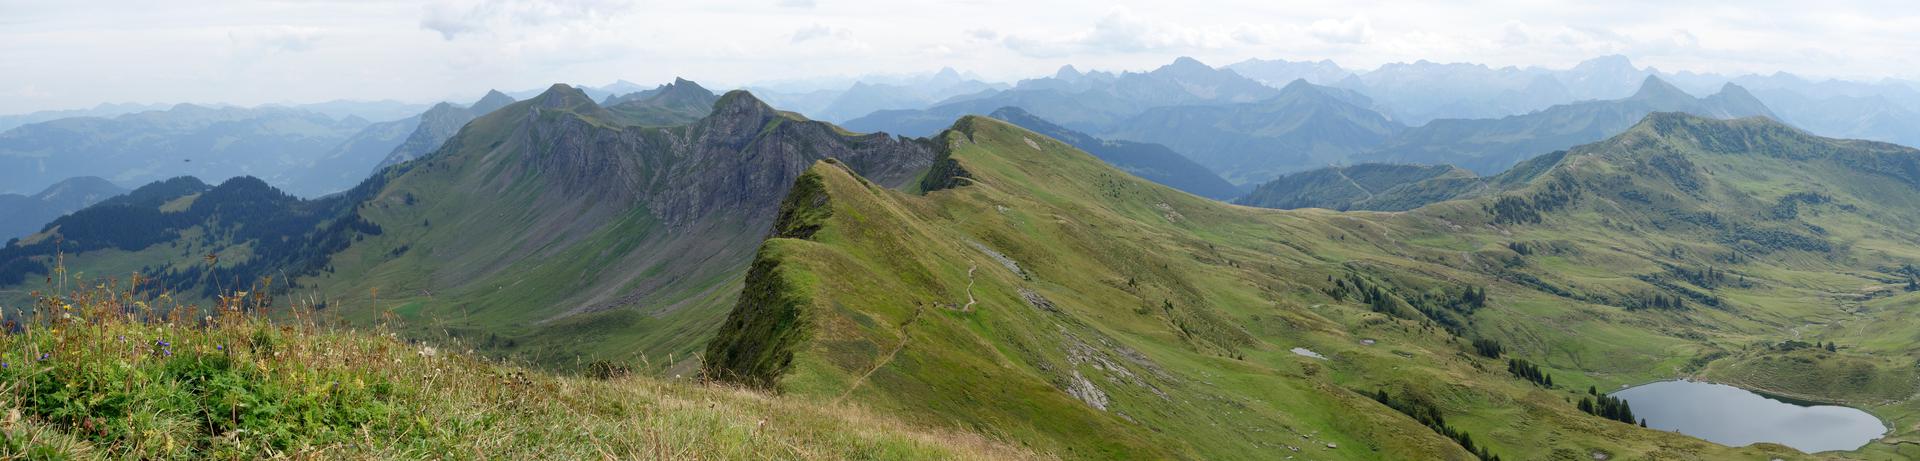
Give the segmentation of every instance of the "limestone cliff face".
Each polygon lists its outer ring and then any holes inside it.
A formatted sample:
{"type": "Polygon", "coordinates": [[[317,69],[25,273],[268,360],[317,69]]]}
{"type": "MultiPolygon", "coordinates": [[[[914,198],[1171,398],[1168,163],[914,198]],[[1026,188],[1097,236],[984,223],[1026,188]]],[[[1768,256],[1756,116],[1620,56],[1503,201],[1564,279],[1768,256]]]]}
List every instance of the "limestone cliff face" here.
{"type": "Polygon", "coordinates": [[[833,157],[876,182],[890,186],[902,186],[931,164],[935,153],[930,143],[880,134],[860,135],[846,133],[829,124],[807,120],[775,110],[744,91],[726,93],[714,104],[711,114],[687,126],[668,128],[620,125],[621,115],[598,107],[575,89],[555,90],[534,100],[537,104],[525,114],[516,144],[524,145],[520,166],[568,195],[618,203],[643,205],[669,227],[689,227],[713,217],[742,220],[754,229],[765,229],[793,181],[815,161],[833,157]]]}

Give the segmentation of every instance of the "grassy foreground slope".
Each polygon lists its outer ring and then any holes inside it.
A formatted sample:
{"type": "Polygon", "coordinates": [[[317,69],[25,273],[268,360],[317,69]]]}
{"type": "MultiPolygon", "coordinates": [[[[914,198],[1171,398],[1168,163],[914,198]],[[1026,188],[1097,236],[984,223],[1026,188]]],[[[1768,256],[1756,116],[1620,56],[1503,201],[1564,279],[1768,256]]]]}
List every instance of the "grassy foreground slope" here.
{"type": "Polygon", "coordinates": [[[40,302],[41,320],[23,332],[0,336],[0,458],[11,459],[695,459],[1024,459],[1035,455],[970,434],[917,428],[851,405],[814,405],[737,389],[634,376],[562,377],[474,358],[471,354],[410,343],[380,331],[326,328],[306,310],[285,311],[257,291],[225,297],[203,321],[204,309],[181,306],[149,291],[100,287],[40,302]],[[269,323],[256,314],[279,311],[281,320],[269,323]]]}
{"type": "MultiPolygon", "coordinates": [[[[1800,457],[1792,449],[1771,445],[1734,448],[1585,415],[1574,408],[1590,384],[1605,388],[1664,377],[1718,340],[1715,330],[1743,331],[1754,323],[1718,310],[1676,312],[1629,309],[1521,283],[1529,272],[1577,271],[1569,268],[1507,270],[1495,257],[1509,242],[1542,239],[1546,226],[1497,222],[1492,202],[1454,202],[1412,213],[1347,213],[1250,209],[1209,201],[1128,176],[1067,145],[992,119],[969,116],[937,138],[946,148],[917,195],[876,187],[830,161],[802,176],[748,274],[741,300],[706,353],[706,371],[715,377],[778,389],[801,398],[861,401],[908,418],[932,418],[1073,458],[1338,459],[1470,459],[1478,453],[1510,459],[1753,459],[1800,457]],[[1541,387],[1506,372],[1506,361],[1474,354],[1475,339],[1506,343],[1512,356],[1543,363],[1558,385],[1541,387]],[[1386,390],[1392,407],[1368,398],[1386,390]],[[1476,289],[1492,301],[1471,302],[1476,289]]],[[[1633,248],[1591,247],[1599,261],[1646,257],[1633,248]]]]}

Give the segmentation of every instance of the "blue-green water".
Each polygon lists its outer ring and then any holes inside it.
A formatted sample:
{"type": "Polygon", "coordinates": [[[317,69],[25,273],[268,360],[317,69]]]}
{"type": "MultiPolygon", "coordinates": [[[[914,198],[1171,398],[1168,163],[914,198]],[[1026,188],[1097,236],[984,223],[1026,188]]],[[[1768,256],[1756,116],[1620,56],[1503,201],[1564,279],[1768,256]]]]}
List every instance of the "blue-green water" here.
{"type": "Polygon", "coordinates": [[[1872,415],[1855,408],[1827,405],[1801,405],[1772,398],[1732,386],[1694,381],[1663,381],[1630,388],[1610,394],[1629,402],[1635,415],[1646,420],[1648,428],[1675,431],[1724,445],[1741,446],[1762,442],[1779,443],[1808,453],[1856,449],[1887,433],[1886,425],[1872,415]]]}

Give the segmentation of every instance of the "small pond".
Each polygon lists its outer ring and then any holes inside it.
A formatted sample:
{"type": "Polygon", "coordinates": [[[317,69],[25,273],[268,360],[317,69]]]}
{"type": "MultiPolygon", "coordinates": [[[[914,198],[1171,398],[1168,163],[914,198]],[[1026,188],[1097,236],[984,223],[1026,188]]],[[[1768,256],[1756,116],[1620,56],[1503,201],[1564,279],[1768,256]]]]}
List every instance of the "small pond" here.
{"type": "Polygon", "coordinates": [[[1635,416],[1643,418],[1651,429],[1675,431],[1720,444],[1738,447],[1760,442],[1776,443],[1810,453],[1826,451],[1856,449],[1886,433],[1887,427],[1874,416],[1858,409],[1848,407],[1790,402],[1727,385],[1693,381],[1678,380],[1650,383],[1610,394],[1628,401],[1635,416]]]}

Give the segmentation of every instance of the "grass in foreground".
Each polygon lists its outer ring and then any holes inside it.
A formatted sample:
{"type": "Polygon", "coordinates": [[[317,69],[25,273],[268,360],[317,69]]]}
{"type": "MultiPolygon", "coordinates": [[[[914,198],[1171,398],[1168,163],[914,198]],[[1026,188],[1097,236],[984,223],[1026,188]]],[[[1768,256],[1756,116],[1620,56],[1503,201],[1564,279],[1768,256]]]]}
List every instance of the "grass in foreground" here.
{"type": "Polygon", "coordinates": [[[252,459],[274,457],[321,459],[982,459],[1036,457],[975,435],[924,431],[853,407],[802,402],[737,389],[626,376],[596,378],[557,376],[404,342],[391,334],[331,328],[307,310],[277,308],[262,289],[225,296],[209,311],[109,283],[61,296],[41,296],[30,321],[13,320],[0,340],[0,459],[252,459]]]}

